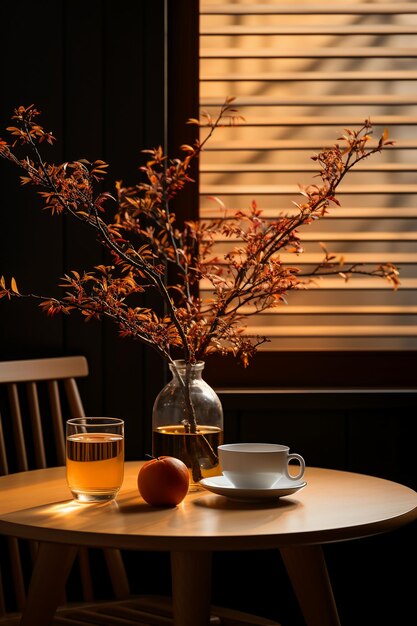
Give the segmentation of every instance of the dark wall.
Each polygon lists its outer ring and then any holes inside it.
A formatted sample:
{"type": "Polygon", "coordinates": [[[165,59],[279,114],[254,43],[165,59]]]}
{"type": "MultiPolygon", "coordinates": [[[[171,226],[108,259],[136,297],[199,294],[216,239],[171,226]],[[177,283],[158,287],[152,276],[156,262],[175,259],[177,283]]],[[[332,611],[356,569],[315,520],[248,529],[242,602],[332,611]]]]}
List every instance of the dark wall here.
{"type": "MultiPolygon", "coordinates": [[[[137,166],[144,163],[140,150],[164,143],[164,1],[155,0],[151,3],[142,2],[91,0],[25,2],[17,3],[7,0],[0,4],[0,22],[2,26],[2,52],[0,60],[0,137],[4,135],[14,107],[34,103],[43,113],[41,123],[57,137],[56,145],[44,157],[55,162],[80,158],[103,159],[110,163],[109,182],[122,179],[130,185],[138,180],[137,166]]],[[[90,371],[88,384],[80,383],[87,413],[113,415],[127,419],[128,455],[136,459],[149,451],[149,419],[153,397],[162,386],[164,378],[162,363],[139,344],[119,339],[114,327],[99,323],[85,323],[75,316],[49,318],[40,312],[34,300],[0,302],[0,360],[83,353],[88,359],[90,371]]],[[[33,189],[20,188],[17,171],[2,160],[0,172],[1,180],[0,275],[15,276],[22,291],[56,295],[60,275],[72,269],[88,269],[102,261],[102,251],[88,228],[40,210],[40,203],[33,189]]]]}
{"type": "Polygon", "coordinates": [[[262,441],[284,443],[290,446],[291,450],[303,454],[308,465],[364,473],[402,483],[417,490],[417,474],[414,450],[415,416],[417,412],[417,390],[340,390],[287,389],[261,392],[224,392],[219,394],[227,418],[225,422],[225,440],[229,442],[236,441],[262,441]]]}

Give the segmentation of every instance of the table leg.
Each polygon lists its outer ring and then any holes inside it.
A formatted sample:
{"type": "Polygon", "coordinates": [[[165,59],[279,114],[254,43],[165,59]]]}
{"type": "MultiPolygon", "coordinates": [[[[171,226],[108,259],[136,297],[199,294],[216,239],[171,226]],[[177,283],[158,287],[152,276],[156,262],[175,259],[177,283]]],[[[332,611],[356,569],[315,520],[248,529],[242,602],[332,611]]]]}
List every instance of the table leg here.
{"type": "Polygon", "coordinates": [[[209,626],[210,616],[211,594],[211,552],[202,552],[172,551],[171,556],[172,590],[173,604],[174,626],[209,626]]]}
{"type": "Polygon", "coordinates": [[[313,546],[304,546],[280,548],[280,552],[307,626],[341,626],[323,553],[321,546],[313,546]]]}
{"type": "Polygon", "coordinates": [[[62,596],[66,582],[77,552],[76,547],[59,544],[40,543],[38,552],[30,583],[28,594],[20,623],[20,626],[47,626],[51,623],[57,607],[62,596]]]}

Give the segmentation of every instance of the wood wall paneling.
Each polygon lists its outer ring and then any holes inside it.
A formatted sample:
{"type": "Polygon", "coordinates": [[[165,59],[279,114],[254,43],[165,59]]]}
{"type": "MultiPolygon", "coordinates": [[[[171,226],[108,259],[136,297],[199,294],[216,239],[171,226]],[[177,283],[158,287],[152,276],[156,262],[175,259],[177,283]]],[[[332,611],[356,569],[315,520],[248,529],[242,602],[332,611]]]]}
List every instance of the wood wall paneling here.
{"type": "MultiPolygon", "coordinates": [[[[41,111],[48,111],[48,126],[60,133],[63,121],[63,86],[62,65],[63,43],[60,30],[63,18],[63,4],[48,0],[42,3],[21,4],[8,1],[0,3],[0,22],[2,26],[2,44],[3,52],[0,56],[0,76],[1,92],[0,103],[1,137],[16,106],[35,103],[41,111]]],[[[15,276],[22,290],[28,291],[40,289],[47,293],[53,289],[55,282],[55,271],[58,276],[62,274],[62,223],[39,210],[40,203],[30,190],[20,188],[18,174],[13,168],[2,162],[0,174],[1,178],[0,273],[8,277],[15,276]]],[[[63,321],[59,319],[50,322],[33,303],[21,301],[2,305],[0,311],[0,359],[8,359],[36,355],[44,350],[50,353],[59,352],[62,345],[63,321]]],[[[63,154],[62,144],[49,151],[55,159],[61,159],[63,154]]]]}
{"type": "Polygon", "coordinates": [[[277,390],[273,392],[258,390],[243,392],[222,392],[221,387],[218,392],[223,405],[225,417],[225,441],[265,441],[289,445],[292,451],[302,453],[308,465],[367,473],[403,483],[417,489],[417,475],[412,448],[415,429],[415,417],[417,410],[417,390],[385,392],[381,390],[326,391],[302,390],[277,390]]]}
{"type": "MultiPolygon", "coordinates": [[[[1,24],[6,25],[2,37],[4,52],[0,60],[2,95],[0,102],[1,136],[15,105],[35,103],[42,110],[45,127],[53,130],[58,142],[47,153],[48,160],[58,161],[82,158],[107,160],[111,165],[107,185],[111,190],[116,179],[133,185],[139,178],[138,166],[144,162],[143,149],[164,143],[164,1],[158,0],[152,4],[95,0],[91,2],[74,1],[15,4],[7,0],[0,5],[1,24]]],[[[90,375],[88,381],[81,381],[80,385],[87,413],[117,415],[126,419],[128,434],[127,457],[136,458],[150,451],[149,421],[153,398],[165,382],[160,360],[136,342],[119,340],[115,326],[98,323],[86,323],[78,316],[47,318],[32,301],[1,302],[0,359],[8,359],[83,353],[89,361],[90,375]]],[[[56,295],[60,275],[72,269],[89,269],[107,259],[91,231],[69,219],[55,218],[40,210],[40,203],[32,189],[20,189],[17,171],[2,162],[2,217],[0,255],[0,274],[15,276],[22,290],[56,295]]]]}

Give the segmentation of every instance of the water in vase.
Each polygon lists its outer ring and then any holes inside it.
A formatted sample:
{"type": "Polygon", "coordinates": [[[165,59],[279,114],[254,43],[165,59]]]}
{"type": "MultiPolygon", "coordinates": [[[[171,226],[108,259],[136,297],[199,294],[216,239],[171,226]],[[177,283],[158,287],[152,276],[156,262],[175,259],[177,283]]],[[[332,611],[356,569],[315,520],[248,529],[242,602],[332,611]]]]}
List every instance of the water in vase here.
{"type": "Polygon", "coordinates": [[[223,443],[223,430],[217,427],[201,425],[197,426],[197,433],[187,433],[182,425],[168,425],[156,428],[153,432],[153,456],[157,457],[162,456],[172,456],[180,459],[186,464],[190,471],[190,484],[191,488],[196,486],[199,479],[222,474],[218,460],[217,447],[223,443]],[[192,469],[194,463],[194,473],[192,469]]]}

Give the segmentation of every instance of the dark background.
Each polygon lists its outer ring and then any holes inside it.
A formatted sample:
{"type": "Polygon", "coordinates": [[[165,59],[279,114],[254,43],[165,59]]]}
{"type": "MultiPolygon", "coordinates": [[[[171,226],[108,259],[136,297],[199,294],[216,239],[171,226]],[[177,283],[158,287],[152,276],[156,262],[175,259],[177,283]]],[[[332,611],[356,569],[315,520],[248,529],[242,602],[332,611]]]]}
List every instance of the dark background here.
{"type": "MultiPolygon", "coordinates": [[[[122,179],[128,185],[138,181],[138,166],[144,161],[140,150],[162,144],[174,157],[179,144],[190,141],[185,121],[198,113],[198,1],[167,1],[168,11],[163,0],[144,2],[97,0],[14,2],[7,0],[0,3],[2,53],[0,57],[0,137],[4,134],[14,107],[34,103],[43,113],[43,125],[59,139],[46,160],[103,159],[110,163],[109,182],[122,179]]],[[[205,379],[218,390],[225,409],[225,441],[282,441],[306,458],[307,464],[368,473],[417,487],[415,443],[416,387],[416,352],[408,351],[400,353],[261,353],[246,371],[232,361],[208,360],[205,379]]],[[[75,316],[47,318],[31,300],[16,299],[10,302],[0,301],[0,360],[82,354],[87,357],[91,376],[80,384],[87,413],[119,416],[126,420],[127,458],[142,458],[149,452],[152,402],[166,380],[165,364],[138,343],[118,338],[116,329],[104,323],[85,323],[75,316]]],[[[20,188],[17,171],[1,161],[0,275],[15,276],[21,291],[55,295],[60,275],[71,269],[87,269],[102,261],[102,253],[89,230],[40,210],[40,203],[32,189],[20,188]]],[[[416,560],[415,524],[391,534],[325,548],[343,626],[412,624],[415,620],[415,571],[405,572],[416,560]]],[[[284,626],[298,626],[302,622],[277,551],[220,554],[214,556],[213,601],[281,620],[284,626]]],[[[134,590],[169,593],[169,578],[166,555],[126,555],[134,590]]],[[[176,211],[184,217],[196,215],[198,204],[198,184],[188,189],[176,211]]]]}

